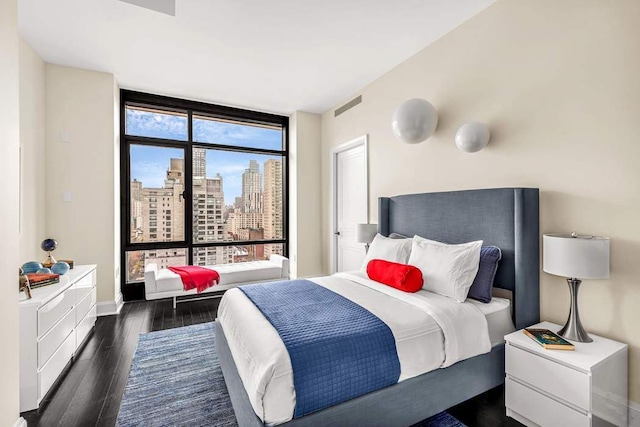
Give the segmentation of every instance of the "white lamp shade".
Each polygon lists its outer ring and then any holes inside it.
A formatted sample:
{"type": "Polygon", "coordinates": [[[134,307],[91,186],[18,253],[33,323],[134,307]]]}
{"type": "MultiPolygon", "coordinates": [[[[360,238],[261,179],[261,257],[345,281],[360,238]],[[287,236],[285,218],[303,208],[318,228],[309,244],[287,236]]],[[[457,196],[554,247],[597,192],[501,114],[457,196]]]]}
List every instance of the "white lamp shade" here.
{"type": "Polygon", "coordinates": [[[548,273],[569,278],[584,279],[603,279],[609,277],[610,265],[610,240],[606,237],[584,236],[573,237],[569,234],[544,234],[543,239],[543,270],[548,273]]]}
{"type": "Polygon", "coordinates": [[[356,224],[356,241],[360,243],[366,243],[368,244],[372,242],[375,237],[377,233],[377,224],[361,224],[356,224]]]}
{"type": "Polygon", "coordinates": [[[468,122],[461,126],[456,133],[455,138],[455,143],[458,149],[464,152],[470,153],[474,153],[479,151],[486,147],[490,139],[490,132],[488,128],[484,123],[476,122],[468,122]]]}
{"type": "Polygon", "coordinates": [[[392,129],[395,136],[403,142],[411,144],[416,144],[422,142],[430,137],[434,132],[438,123],[438,119],[437,112],[433,105],[424,99],[414,98],[402,103],[395,112],[392,119],[392,129]]]}

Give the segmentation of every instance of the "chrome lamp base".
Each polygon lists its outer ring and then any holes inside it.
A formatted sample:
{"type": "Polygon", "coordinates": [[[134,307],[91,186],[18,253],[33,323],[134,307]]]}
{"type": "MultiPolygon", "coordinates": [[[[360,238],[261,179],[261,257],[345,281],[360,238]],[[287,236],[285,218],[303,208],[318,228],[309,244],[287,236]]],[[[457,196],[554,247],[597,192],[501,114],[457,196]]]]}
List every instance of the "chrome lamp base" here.
{"type": "Polygon", "coordinates": [[[584,329],[581,323],[578,310],[578,292],[581,280],[573,278],[569,278],[567,282],[570,290],[571,302],[570,310],[567,322],[564,326],[557,334],[568,340],[580,342],[591,342],[593,341],[584,329]]]}

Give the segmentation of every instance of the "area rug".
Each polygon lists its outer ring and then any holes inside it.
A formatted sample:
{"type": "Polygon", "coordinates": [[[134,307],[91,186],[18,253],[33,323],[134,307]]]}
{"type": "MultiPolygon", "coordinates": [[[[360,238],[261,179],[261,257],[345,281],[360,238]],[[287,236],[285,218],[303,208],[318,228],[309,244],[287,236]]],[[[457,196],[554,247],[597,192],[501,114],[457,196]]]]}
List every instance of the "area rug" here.
{"type": "MultiPolygon", "coordinates": [[[[214,322],[148,333],[140,335],[122,400],[116,426],[120,427],[141,426],[169,426],[236,427],[237,423],[215,349],[214,322]]],[[[465,427],[459,421],[447,413],[443,412],[419,423],[419,427],[465,427]]]]}

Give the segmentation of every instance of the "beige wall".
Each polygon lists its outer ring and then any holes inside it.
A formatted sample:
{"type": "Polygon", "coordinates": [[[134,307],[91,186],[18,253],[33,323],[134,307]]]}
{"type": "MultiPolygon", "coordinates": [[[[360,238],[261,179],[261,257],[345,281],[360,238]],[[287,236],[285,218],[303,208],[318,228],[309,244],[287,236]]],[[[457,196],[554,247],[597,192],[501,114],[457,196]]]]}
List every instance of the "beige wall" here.
{"type": "Polygon", "coordinates": [[[98,263],[98,301],[114,301],[117,296],[114,284],[117,265],[114,254],[117,250],[115,236],[120,228],[114,228],[116,224],[114,191],[120,191],[115,185],[114,174],[117,169],[118,158],[114,158],[116,134],[114,121],[117,117],[114,103],[117,98],[114,76],[110,74],[48,64],[46,68],[46,170],[47,190],[46,229],[49,236],[58,240],[59,245],[55,255],[61,258],[70,258],[79,264],[98,263]],[[72,202],[62,201],[65,191],[71,192],[72,202]],[[68,132],[70,143],[61,142],[62,132],[68,132]]]}
{"type": "Polygon", "coordinates": [[[319,185],[321,177],[321,169],[319,160],[321,143],[320,137],[321,119],[320,115],[298,111],[290,117],[289,136],[290,174],[289,187],[289,221],[291,273],[291,278],[316,276],[322,274],[321,195],[319,185]]]}
{"type": "Polygon", "coordinates": [[[0,352],[0,426],[13,426],[19,417],[18,342],[17,267],[19,263],[19,143],[19,43],[17,25],[17,0],[0,0],[0,158],[3,162],[0,189],[2,200],[0,204],[0,234],[2,241],[0,253],[0,335],[3,351],[0,352]]]}
{"type": "Polygon", "coordinates": [[[40,248],[40,242],[46,237],[45,226],[46,191],[45,168],[45,64],[35,51],[24,41],[20,39],[19,57],[20,133],[21,155],[21,184],[20,229],[20,263],[32,260],[42,261],[46,255],[40,248]]]}
{"type": "MultiPolygon", "coordinates": [[[[630,347],[630,399],[640,402],[640,246],[640,141],[640,29],[638,22],[640,3],[635,0],[601,1],[597,0],[537,1],[501,0],[362,90],[363,103],[335,119],[329,110],[322,118],[323,250],[326,256],[329,250],[328,209],[330,147],[368,132],[369,136],[371,221],[377,222],[377,197],[416,192],[511,186],[532,186],[541,188],[541,232],[575,231],[611,237],[611,279],[585,282],[581,290],[580,313],[586,330],[629,343],[630,347]],[[435,104],[441,121],[433,138],[420,145],[406,145],[394,139],[389,123],[395,108],[408,98],[421,97],[435,104]],[[488,123],[493,135],[489,146],[477,154],[458,152],[453,141],[456,128],[469,119],[488,123]]],[[[566,319],[569,303],[568,289],[562,278],[541,273],[541,318],[563,324],[566,319]]]]}

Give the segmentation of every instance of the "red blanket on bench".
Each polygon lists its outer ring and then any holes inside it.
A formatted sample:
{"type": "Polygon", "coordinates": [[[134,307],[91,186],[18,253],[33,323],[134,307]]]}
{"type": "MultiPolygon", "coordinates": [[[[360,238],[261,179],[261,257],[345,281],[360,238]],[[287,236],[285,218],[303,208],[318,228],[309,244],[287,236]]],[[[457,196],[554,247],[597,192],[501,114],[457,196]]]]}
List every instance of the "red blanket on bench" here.
{"type": "Polygon", "coordinates": [[[196,288],[198,294],[213,286],[218,283],[220,278],[219,273],[210,269],[197,266],[179,266],[177,267],[168,267],[169,270],[179,275],[183,283],[183,289],[186,291],[196,288]]]}

